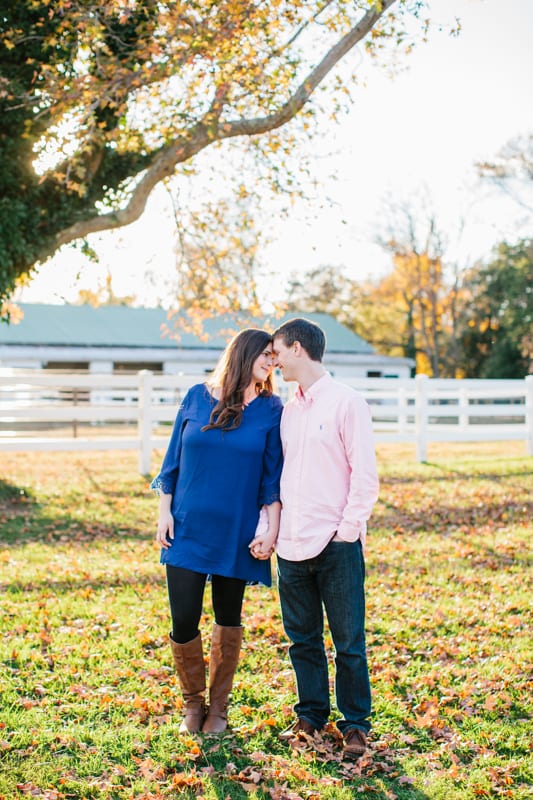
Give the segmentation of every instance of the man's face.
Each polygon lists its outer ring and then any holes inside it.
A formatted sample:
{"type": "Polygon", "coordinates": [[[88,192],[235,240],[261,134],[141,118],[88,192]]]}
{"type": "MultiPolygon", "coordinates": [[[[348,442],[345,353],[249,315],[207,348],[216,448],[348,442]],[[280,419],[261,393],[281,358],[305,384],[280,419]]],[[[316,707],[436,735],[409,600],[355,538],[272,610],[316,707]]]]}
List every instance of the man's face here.
{"type": "Polygon", "coordinates": [[[295,373],[297,362],[295,350],[297,349],[297,342],[289,347],[286,344],[282,336],[276,336],[273,342],[274,366],[279,369],[285,381],[297,380],[295,373]]]}

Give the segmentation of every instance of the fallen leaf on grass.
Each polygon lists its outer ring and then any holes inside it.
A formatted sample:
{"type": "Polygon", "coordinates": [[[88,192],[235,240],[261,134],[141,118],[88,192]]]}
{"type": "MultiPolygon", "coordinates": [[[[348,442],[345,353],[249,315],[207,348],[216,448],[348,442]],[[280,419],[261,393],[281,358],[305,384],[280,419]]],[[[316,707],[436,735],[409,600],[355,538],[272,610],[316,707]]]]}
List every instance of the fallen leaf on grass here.
{"type": "Polygon", "coordinates": [[[32,797],[41,798],[44,800],[61,800],[66,796],[62,793],[51,789],[42,789],[31,783],[19,784],[17,784],[17,789],[24,794],[32,797]]]}
{"type": "Polygon", "coordinates": [[[182,772],[174,774],[171,779],[171,784],[174,789],[190,788],[196,791],[203,791],[204,787],[203,780],[198,776],[194,770],[191,772],[182,772]]]}
{"type": "Polygon", "coordinates": [[[133,760],[138,766],[139,773],[146,779],[150,781],[159,781],[165,778],[165,773],[162,767],[155,764],[151,758],[141,759],[134,756],[133,760]]]}
{"type": "Polygon", "coordinates": [[[268,788],[267,790],[271,796],[272,800],[305,800],[298,793],[289,791],[286,784],[279,786],[277,785],[272,788],[268,788]]]}
{"type": "Polygon", "coordinates": [[[398,783],[404,785],[413,785],[415,782],[414,778],[407,776],[402,776],[398,778],[398,783]]]}

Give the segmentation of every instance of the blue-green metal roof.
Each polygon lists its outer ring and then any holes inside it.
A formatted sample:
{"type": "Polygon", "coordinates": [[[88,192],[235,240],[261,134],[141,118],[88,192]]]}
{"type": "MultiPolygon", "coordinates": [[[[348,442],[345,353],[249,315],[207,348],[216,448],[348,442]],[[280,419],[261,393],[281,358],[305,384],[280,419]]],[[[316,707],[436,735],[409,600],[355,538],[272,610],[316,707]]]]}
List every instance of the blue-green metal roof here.
{"type": "Polygon", "coordinates": [[[39,304],[19,304],[24,316],[18,324],[0,324],[0,345],[10,345],[113,347],[184,349],[219,349],[225,346],[230,335],[246,325],[271,329],[296,316],[302,316],[320,325],[326,334],[328,353],[372,354],[374,350],[369,344],[329,315],[321,313],[287,314],[280,318],[245,320],[230,316],[210,318],[202,325],[206,336],[205,340],[178,327],[178,336],[174,338],[163,333],[163,327],[173,328],[174,324],[163,308],[137,308],[126,306],[57,305],[39,304]]]}

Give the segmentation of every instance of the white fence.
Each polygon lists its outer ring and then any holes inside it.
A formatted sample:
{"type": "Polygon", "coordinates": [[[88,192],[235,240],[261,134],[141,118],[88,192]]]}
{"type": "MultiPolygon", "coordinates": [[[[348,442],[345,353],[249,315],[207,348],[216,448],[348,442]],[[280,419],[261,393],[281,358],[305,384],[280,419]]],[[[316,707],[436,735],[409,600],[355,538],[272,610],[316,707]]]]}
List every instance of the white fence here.
{"type": "MultiPolygon", "coordinates": [[[[135,375],[63,374],[5,369],[0,371],[0,451],[135,449],[139,451],[139,470],[143,475],[150,471],[152,449],[166,446],[179,401],[190,385],[203,380],[203,376],[166,376],[144,371],[135,375]]],[[[442,441],[525,440],[527,455],[533,455],[533,376],[520,380],[439,380],[420,375],[413,379],[354,379],[346,382],[362,393],[371,406],[376,442],[415,442],[417,460],[426,461],[428,442],[442,441]]],[[[280,391],[286,397],[293,384],[281,384],[280,391]]]]}

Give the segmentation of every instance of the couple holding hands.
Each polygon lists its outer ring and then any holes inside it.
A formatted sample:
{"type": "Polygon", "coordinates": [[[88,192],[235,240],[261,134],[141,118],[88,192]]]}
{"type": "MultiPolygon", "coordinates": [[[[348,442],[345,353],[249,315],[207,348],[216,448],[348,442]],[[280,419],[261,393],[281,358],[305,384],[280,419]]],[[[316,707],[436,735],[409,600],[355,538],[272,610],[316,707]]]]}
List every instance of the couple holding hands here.
{"type": "Polygon", "coordinates": [[[330,714],[328,667],[323,638],[324,608],[335,649],[335,692],[345,757],[360,758],[364,753],[370,724],[371,698],[365,644],[364,546],[367,520],[377,498],[378,486],[370,410],[362,397],[351,388],[334,380],[322,365],[326,337],[319,326],[299,317],[283,324],[273,333],[245,328],[230,341],[209,381],[191,387],[180,406],[161,470],[151,485],[161,495],[156,540],[161,546],[161,562],[165,565],[172,623],[170,645],[184,701],[181,732],[222,733],[227,727],[227,708],[242,642],[241,612],[246,583],[271,585],[270,556],[276,551],[280,605],[298,692],[294,724],[286,735],[313,734],[324,727],[330,714]],[[209,700],[206,704],[206,674],[200,624],[204,590],[210,575],[214,615],[209,664],[209,700]],[[284,406],[273,392],[272,371],[277,366],[285,380],[299,383],[294,397],[284,406]]]}

